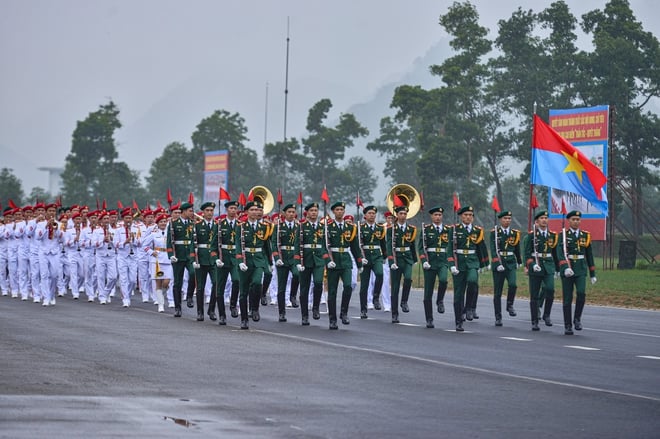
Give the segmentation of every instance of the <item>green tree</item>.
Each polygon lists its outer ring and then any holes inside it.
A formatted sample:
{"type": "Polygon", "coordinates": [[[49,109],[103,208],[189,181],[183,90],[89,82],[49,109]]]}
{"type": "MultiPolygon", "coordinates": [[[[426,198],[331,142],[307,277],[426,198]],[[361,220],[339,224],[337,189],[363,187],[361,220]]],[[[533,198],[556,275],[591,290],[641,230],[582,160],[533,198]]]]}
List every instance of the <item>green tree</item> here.
{"type": "Polygon", "coordinates": [[[261,184],[262,174],[256,151],[245,145],[247,130],[244,119],[237,113],[232,114],[225,110],[216,110],[212,115],[204,119],[197,125],[196,130],[192,135],[193,147],[191,153],[192,172],[191,179],[188,183],[195,193],[201,194],[203,185],[203,175],[204,153],[209,151],[222,150],[229,150],[229,177],[228,188],[230,192],[247,191],[256,184],[261,184]]]}
{"type": "Polygon", "coordinates": [[[302,191],[304,194],[307,189],[304,170],[308,167],[311,160],[302,153],[302,146],[296,138],[291,138],[284,141],[280,141],[266,144],[264,148],[263,171],[264,185],[276,191],[279,189],[282,191],[285,204],[290,199],[297,198],[298,193],[302,191]]]}
{"type": "Polygon", "coordinates": [[[24,193],[21,180],[16,176],[14,174],[12,169],[4,167],[0,170],[0,199],[3,209],[7,207],[10,199],[18,206],[22,205],[23,201],[24,193]]]}
{"type": "Polygon", "coordinates": [[[122,162],[113,162],[103,167],[99,172],[99,188],[98,193],[103,194],[103,198],[107,199],[109,207],[116,201],[121,201],[125,207],[131,206],[134,199],[140,206],[145,205],[148,200],[147,193],[140,183],[139,173],[130,169],[126,163],[122,162]]]}
{"type": "Polygon", "coordinates": [[[38,186],[33,187],[28,197],[29,202],[36,203],[37,201],[44,202],[51,199],[52,195],[43,188],[38,186]]]}
{"type": "Polygon", "coordinates": [[[386,159],[385,165],[384,174],[389,180],[388,182],[390,186],[400,183],[404,183],[409,184],[415,187],[419,187],[419,181],[415,164],[419,158],[420,148],[414,131],[405,124],[393,119],[390,117],[386,117],[380,120],[380,135],[366,146],[368,150],[377,152],[384,155],[386,159]]]}
{"type": "Polygon", "coordinates": [[[186,199],[191,189],[191,183],[193,180],[193,175],[196,171],[193,167],[193,162],[191,159],[191,152],[183,143],[177,142],[172,142],[165,147],[161,156],[156,158],[152,161],[148,176],[146,178],[149,200],[166,203],[166,196],[169,188],[175,200],[182,199],[186,199]]]}

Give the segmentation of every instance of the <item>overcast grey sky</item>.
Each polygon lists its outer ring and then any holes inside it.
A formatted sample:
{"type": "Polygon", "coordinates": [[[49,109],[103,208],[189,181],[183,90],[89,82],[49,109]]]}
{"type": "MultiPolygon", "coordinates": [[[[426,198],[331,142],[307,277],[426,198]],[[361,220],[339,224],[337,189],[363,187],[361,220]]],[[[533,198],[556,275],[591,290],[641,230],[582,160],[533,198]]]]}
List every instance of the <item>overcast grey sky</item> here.
{"type": "MultiPolygon", "coordinates": [[[[76,123],[111,97],[120,108],[123,127],[117,134],[120,159],[146,174],[152,160],[173,140],[191,145],[190,136],[199,122],[218,108],[240,113],[246,120],[251,147],[261,153],[264,137],[265,88],[269,82],[268,142],[283,138],[284,83],[287,17],[290,17],[290,60],[288,136],[302,136],[308,109],[321,98],[331,98],[337,113],[368,99],[382,84],[399,79],[429,48],[446,36],[437,21],[452,2],[445,0],[334,0],[230,1],[208,0],[183,1],[161,0],[0,0],[0,55],[2,63],[0,82],[0,167],[11,167],[22,181],[26,194],[35,186],[48,187],[47,175],[35,169],[40,166],[63,166],[76,123]]],[[[549,5],[549,1],[477,0],[477,5],[483,24],[495,32],[497,20],[509,17],[518,5],[537,10],[549,5]]],[[[657,6],[653,0],[633,0],[630,5],[647,30],[658,34],[657,6]]],[[[567,0],[575,16],[604,6],[605,0],[567,0]]]]}

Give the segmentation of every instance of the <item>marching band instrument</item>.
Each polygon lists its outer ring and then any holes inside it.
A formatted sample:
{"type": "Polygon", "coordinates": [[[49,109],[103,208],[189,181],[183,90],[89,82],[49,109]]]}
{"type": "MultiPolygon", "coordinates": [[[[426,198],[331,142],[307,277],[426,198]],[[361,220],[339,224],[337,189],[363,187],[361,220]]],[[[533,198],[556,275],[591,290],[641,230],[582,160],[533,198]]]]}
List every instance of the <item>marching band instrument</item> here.
{"type": "Polygon", "coordinates": [[[159,258],[156,258],[155,269],[155,277],[158,279],[164,277],[164,273],[161,269],[158,259],[159,258]]]}
{"type": "Polygon", "coordinates": [[[406,184],[397,184],[390,189],[386,197],[386,201],[389,212],[395,213],[395,196],[401,200],[408,209],[408,213],[407,218],[410,219],[418,213],[421,207],[421,198],[418,192],[413,186],[406,184]]]}
{"type": "Polygon", "coordinates": [[[264,186],[257,185],[250,189],[249,193],[255,201],[259,201],[263,206],[264,215],[265,215],[271,212],[274,206],[275,202],[274,198],[271,192],[264,186]]]}

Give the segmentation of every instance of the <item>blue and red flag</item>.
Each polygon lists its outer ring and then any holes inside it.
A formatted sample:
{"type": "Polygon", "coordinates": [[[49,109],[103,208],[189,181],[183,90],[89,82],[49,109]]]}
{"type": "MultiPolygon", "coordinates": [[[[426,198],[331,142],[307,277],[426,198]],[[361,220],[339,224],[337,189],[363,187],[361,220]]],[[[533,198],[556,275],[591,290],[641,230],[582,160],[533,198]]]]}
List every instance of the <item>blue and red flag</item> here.
{"type": "Polygon", "coordinates": [[[608,211],[608,203],[605,188],[607,179],[603,172],[591,161],[538,116],[534,115],[532,151],[531,184],[542,185],[578,194],[582,196],[606,215],[608,211]]]}

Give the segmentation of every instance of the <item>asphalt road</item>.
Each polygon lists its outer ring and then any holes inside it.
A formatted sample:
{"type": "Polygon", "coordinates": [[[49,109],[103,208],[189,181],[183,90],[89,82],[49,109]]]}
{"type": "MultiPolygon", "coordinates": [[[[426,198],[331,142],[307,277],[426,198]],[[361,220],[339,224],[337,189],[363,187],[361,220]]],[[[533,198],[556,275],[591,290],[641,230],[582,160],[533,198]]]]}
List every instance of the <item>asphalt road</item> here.
{"type": "Polygon", "coordinates": [[[420,291],[412,292],[410,313],[400,315],[401,324],[392,325],[389,313],[371,310],[367,320],[359,319],[358,298],[352,298],[351,325],[340,325],[340,331],[329,331],[326,313],[309,327],[301,327],[299,309],[288,309],[288,323],[278,323],[276,306],[262,307],[262,321],[250,323],[250,331],[238,330],[239,320],[230,318],[225,328],[210,321],[196,322],[194,310],[185,309],[182,319],[157,313],[154,305],[138,303],[137,296],[128,310],[116,301],[106,306],[60,297],[55,308],[0,297],[0,437],[210,437],[317,437],[321,438],[382,437],[429,438],[445,437],[518,438],[542,437],[657,438],[660,434],[660,312],[587,306],[583,317],[584,331],[564,337],[560,303],[554,305],[554,327],[542,326],[540,333],[530,331],[528,302],[517,301],[518,317],[505,317],[503,328],[495,328],[491,297],[481,296],[478,309],[481,319],[465,323],[466,333],[455,333],[449,293],[445,300],[448,313],[435,315],[435,329],[425,329],[420,291]]]}

